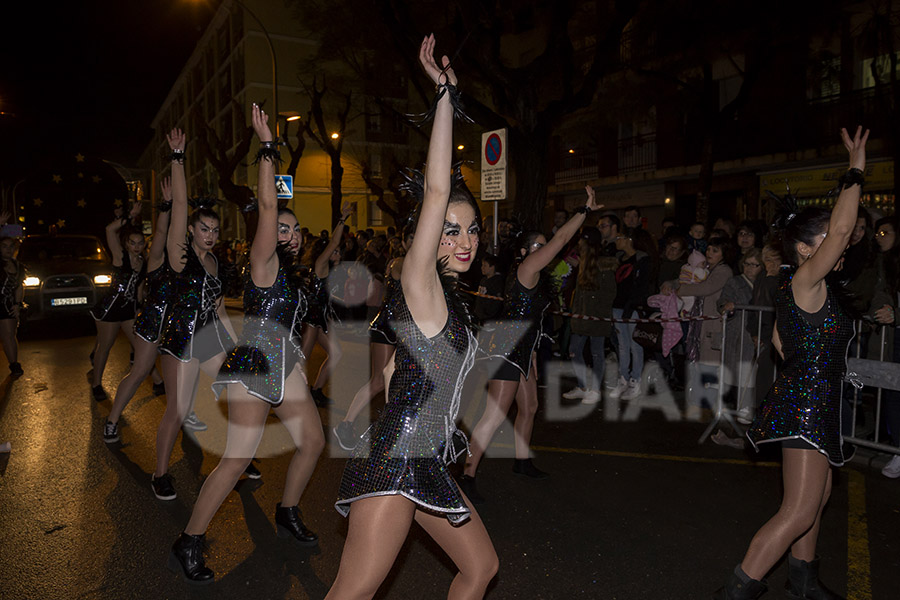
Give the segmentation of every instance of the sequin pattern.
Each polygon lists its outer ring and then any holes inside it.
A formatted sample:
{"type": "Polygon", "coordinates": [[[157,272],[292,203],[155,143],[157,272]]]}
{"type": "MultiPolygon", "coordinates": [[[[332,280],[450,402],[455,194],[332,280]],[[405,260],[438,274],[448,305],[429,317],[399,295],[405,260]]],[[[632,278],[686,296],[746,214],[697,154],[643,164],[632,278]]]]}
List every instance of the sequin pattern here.
{"type": "Polygon", "coordinates": [[[284,396],[284,381],[296,363],[303,360],[300,335],[301,321],[307,307],[307,302],[298,282],[280,261],[274,284],[267,288],[260,288],[254,284],[247,268],[244,278],[244,324],[238,345],[229,351],[213,386],[217,396],[228,383],[240,383],[254,396],[276,406],[282,403],[284,396]]]}
{"type": "Polygon", "coordinates": [[[831,464],[839,467],[844,462],[841,446],[841,398],[842,382],[846,369],[846,352],[853,333],[853,323],[841,309],[836,296],[829,287],[827,293],[827,313],[822,326],[813,326],[795,303],[791,286],[794,270],[784,268],[775,301],[778,330],[785,359],[779,375],[758,411],[757,417],[747,434],[753,445],[790,439],[803,439],[825,454],[831,464]]]}
{"type": "Polygon", "coordinates": [[[166,321],[166,316],[173,273],[169,267],[167,258],[164,258],[163,264],[158,268],[147,274],[147,296],[135,319],[134,330],[136,335],[151,343],[159,343],[163,327],[166,321]]]}
{"type": "Polygon", "coordinates": [[[186,251],[186,263],[181,273],[173,272],[170,284],[171,297],[177,299],[170,308],[170,313],[162,332],[159,348],[184,362],[190,361],[193,357],[193,339],[205,326],[214,328],[216,343],[220,352],[231,346],[230,336],[218,319],[216,302],[222,294],[222,286],[220,280],[206,271],[192,247],[188,245],[186,251]]]}
{"type": "MultiPolygon", "coordinates": [[[[349,512],[351,503],[362,498],[385,495],[402,495],[426,509],[445,515],[454,525],[468,519],[470,514],[448,470],[448,463],[455,459],[453,439],[463,434],[455,428],[463,382],[474,361],[476,343],[471,331],[463,325],[464,319],[457,313],[459,306],[448,300],[448,319],[443,331],[431,338],[425,337],[412,319],[400,286],[388,303],[397,337],[395,368],[388,391],[389,401],[379,418],[364,435],[345,467],[336,508],[345,517],[349,512]]],[[[445,297],[455,292],[445,289],[445,297]]]]}
{"type": "Polygon", "coordinates": [[[327,279],[319,278],[314,272],[310,272],[308,276],[307,292],[308,304],[308,308],[302,322],[321,328],[326,334],[328,331],[328,322],[336,320],[336,318],[327,287],[327,279]]]}
{"type": "Polygon", "coordinates": [[[493,326],[493,332],[483,350],[488,357],[499,357],[515,365],[527,380],[532,364],[531,357],[541,337],[543,315],[549,306],[551,299],[544,286],[540,284],[530,289],[524,287],[519,281],[514,275],[514,281],[506,296],[506,300],[499,320],[493,326]]]}
{"type": "Polygon", "coordinates": [[[125,252],[123,256],[123,265],[114,269],[112,280],[109,290],[97,303],[90,312],[94,318],[101,321],[116,322],[134,320],[137,307],[137,289],[146,274],[146,262],[142,261],[140,270],[134,270],[131,265],[129,253],[125,252]]]}
{"type": "Polygon", "coordinates": [[[390,323],[392,318],[391,311],[391,299],[400,287],[400,281],[391,276],[386,276],[386,282],[384,296],[384,301],[378,313],[372,321],[369,328],[371,339],[380,343],[392,345],[396,345],[396,335],[390,323]]]}
{"type": "Polygon", "coordinates": [[[25,274],[25,269],[23,265],[15,260],[10,260],[16,271],[15,273],[10,273],[2,269],[3,280],[0,286],[0,319],[14,318],[12,311],[16,303],[15,292],[22,284],[25,274]]]}

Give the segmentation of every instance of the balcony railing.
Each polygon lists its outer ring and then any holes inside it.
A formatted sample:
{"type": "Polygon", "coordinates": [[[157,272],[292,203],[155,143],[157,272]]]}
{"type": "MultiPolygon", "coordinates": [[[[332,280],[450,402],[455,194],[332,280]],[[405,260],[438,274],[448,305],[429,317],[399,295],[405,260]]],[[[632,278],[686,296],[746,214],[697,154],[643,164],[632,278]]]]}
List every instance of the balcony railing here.
{"type": "Polygon", "coordinates": [[[564,154],[559,163],[559,167],[555,174],[555,185],[563,184],[583,182],[597,178],[599,173],[598,166],[598,154],[594,152],[583,154],[564,154]]]}
{"type": "Polygon", "coordinates": [[[657,165],[657,156],[656,133],[651,133],[618,140],[618,174],[655,170],[657,165]]]}

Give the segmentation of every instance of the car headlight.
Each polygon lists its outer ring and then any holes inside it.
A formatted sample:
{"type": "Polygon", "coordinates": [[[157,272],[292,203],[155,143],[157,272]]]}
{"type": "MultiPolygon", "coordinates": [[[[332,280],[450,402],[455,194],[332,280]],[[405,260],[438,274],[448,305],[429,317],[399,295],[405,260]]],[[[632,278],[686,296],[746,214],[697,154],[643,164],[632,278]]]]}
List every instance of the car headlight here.
{"type": "Polygon", "coordinates": [[[39,277],[29,276],[24,279],[23,284],[26,287],[36,287],[40,285],[41,281],[39,277]]]}
{"type": "Polygon", "coordinates": [[[94,284],[101,285],[107,285],[111,283],[111,277],[108,275],[102,274],[104,275],[98,275],[94,276],[93,280],[94,284]]]}

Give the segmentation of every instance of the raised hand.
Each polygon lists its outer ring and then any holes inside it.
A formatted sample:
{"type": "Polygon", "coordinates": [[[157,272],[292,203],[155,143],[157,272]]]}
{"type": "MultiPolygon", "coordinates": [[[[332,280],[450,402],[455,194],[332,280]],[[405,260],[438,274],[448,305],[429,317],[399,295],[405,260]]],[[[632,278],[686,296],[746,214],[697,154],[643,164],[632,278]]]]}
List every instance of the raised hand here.
{"type": "Polygon", "coordinates": [[[444,66],[440,68],[434,58],[435,40],[434,35],[431,34],[423,39],[419,52],[419,59],[426,73],[436,86],[446,83],[453,85],[457,85],[457,78],[452,68],[449,67],[450,61],[446,55],[441,56],[441,64],[444,66]]]}
{"type": "Polygon", "coordinates": [[[846,128],[841,128],[841,138],[850,155],[850,168],[856,168],[861,170],[865,170],[866,159],[865,146],[870,132],[867,128],[864,133],[861,126],[858,127],[852,140],[846,128]]]}
{"type": "Polygon", "coordinates": [[[8,223],[11,216],[11,213],[8,211],[2,211],[4,212],[0,212],[0,226],[5,225],[8,223]]]}
{"type": "Polygon", "coordinates": [[[167,140],[171,150],[184,150],[186,145],[186,137],[183,131],[179,128],[173,128],[169,134],[167,134],[167,140]]]}
{"type": "Polygon", "coordinates": [[[167,202],[171,202],[173,198],[172,189],[171,179],[168,175],[160,181],[160,188],[161,194],[163,201],[167,202]]]}
{"type": "Polygon", "coordinates": [[[132,221],[140,216],[141,212],[142,202],[138,201],[133,204],[131,210],[129,214],[129,220],[132,221]]]}
{"type": "Polygon", "coordinates": [[[344,201],[342,205],[341,214],[342,219],[346,219],[351,213],[355,212],[356,204],[348,201],[344,201]]]}
{"type": "Polygon", "coordinates": [[[595,192],[592,186],[586,184],[585,188],[587,195],[587,200],[585,205],[589,210],[594,211],[598,210],[604,206],[596,204],[596,199],[595,192]]]}
{"type": "Polygon", "coordinates": [[[260,108],[258,104],[253,103],[251,113],[252,126],[261,143],[262,142],[269,142],[273,140],[273,136],[268,124],[268,115],[260,108]]]}

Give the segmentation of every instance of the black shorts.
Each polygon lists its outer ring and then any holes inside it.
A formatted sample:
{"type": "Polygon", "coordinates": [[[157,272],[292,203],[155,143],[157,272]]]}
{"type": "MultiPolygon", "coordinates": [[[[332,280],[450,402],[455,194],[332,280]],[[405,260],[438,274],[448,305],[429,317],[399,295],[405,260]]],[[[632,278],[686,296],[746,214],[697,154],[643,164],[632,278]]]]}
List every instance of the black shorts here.
{"type": "Polygon", "coordinates": [[[801,438],[791,438],[781,442],[782,448],[802,449],[807,450],[814,450],[818,451],[818,448],[817,448],[805,440],[801,438]]]}
{"type": "Polygon", "coordinates": [[[495,357],[490,360],[488,367],[488,377],[492,380],[513,381],[518,382],[522,374],[518,367],[503,358],[495,357]]]}

